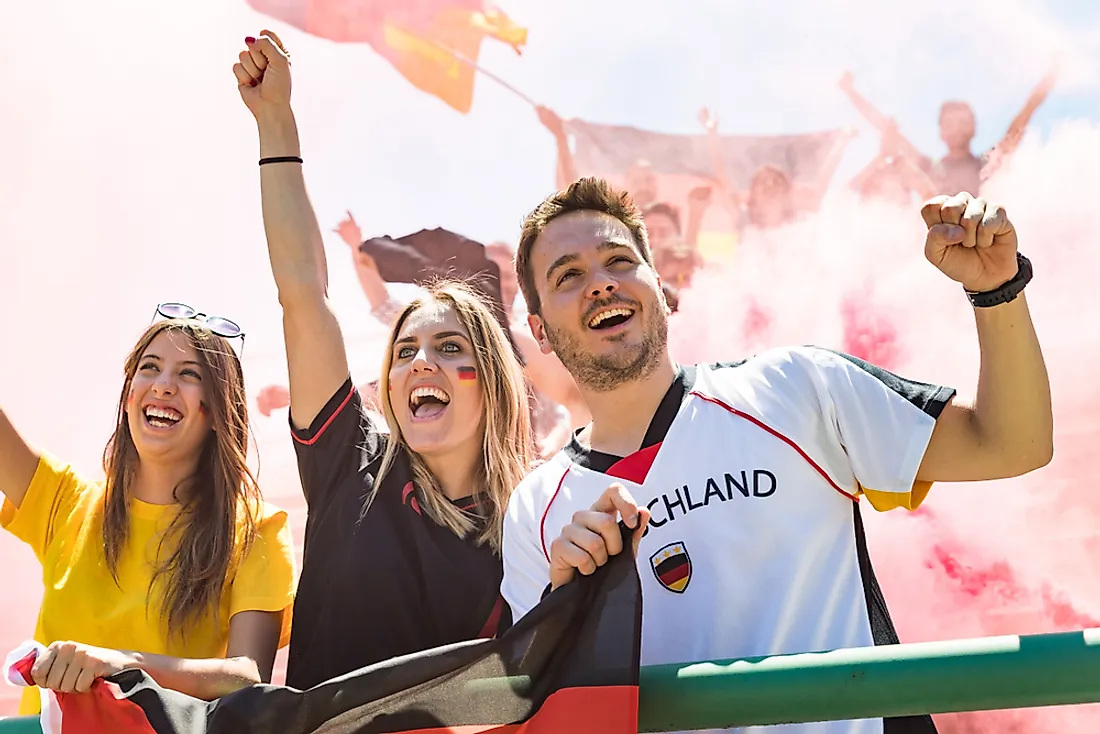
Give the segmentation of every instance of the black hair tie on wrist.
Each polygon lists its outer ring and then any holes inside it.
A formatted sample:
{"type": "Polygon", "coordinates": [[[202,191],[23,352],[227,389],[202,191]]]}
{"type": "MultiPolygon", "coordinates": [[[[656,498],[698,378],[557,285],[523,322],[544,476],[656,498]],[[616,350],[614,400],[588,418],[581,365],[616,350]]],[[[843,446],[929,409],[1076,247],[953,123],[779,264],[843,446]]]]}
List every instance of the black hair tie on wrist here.
{"type": "Polygon", "coordinates": [[[258,161],[260,166],[271,163],[294,162],[299,163],[303,163],[303,159],[296,156],[281,156],[277,157],[272,157],[262,158],[258,161]]]}

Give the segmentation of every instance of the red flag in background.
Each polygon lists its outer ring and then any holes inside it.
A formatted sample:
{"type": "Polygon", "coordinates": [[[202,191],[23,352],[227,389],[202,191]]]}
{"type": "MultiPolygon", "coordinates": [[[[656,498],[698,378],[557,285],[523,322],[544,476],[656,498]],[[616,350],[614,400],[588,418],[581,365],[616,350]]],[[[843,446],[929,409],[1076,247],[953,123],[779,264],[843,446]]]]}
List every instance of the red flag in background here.
{"type": "Polygon", "coordinates": [[[386,59],[414,86],[440,99],[461,113],[468,113],[472,104],[475,70],[470,64],[456,57],[451,50],[476,63],[484,37],[494,38],[511,46],[519,53],[527,38],[527,31],[498,10],[487,8],[483,0],[247,0],[254,9],[313,35],[340,43],[366,43],[386,59]]]}
{"type": "MultiPolygon", "coordinates": [[[[679,207],[682,221],[686,218],[688,195],[695,188],[716,183],[716,163],[711,141],[705,131],[698,134],[665,134],[624,126],[602,125],[575,119],[565,121],[566,131],[573,139],[573,156],[579,175],[602,176],[622,186],[627,170],[639,160],[647,160],[657,178],[657,199],[679,207]]],[[[734,190],[747,191],[756,172],[767,165],[778,168],[797,186],[824,186],[833,173],[829,168],[849,138],[843,130],[829,130],[793,135],[765,136],[719,135],[720,147],[727,182],[734,190]]],[[[729,256],[735,243],[729,212],[719,200],[716,188],[698,240],[700,251],[706,258],[729,256]]]]}

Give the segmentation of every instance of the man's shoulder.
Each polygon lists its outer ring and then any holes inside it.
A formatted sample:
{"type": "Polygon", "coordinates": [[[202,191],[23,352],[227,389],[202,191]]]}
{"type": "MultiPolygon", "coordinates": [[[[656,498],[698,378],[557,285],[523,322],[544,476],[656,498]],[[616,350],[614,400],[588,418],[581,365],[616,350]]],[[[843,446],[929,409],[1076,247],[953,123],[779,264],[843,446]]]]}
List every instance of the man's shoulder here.
{"type": "Polygon", "coordinates": [[[559,488],[563,478],[572,462],[565,450],[559,450],[556,454],[540,464],[528,473],[515,488],[509,501],[509,514],[514,517],[520,514],[531,514],[540,512],[548,505],[559,488]]]}
{"type": "Polygon", "coordinates": [[[699,364],[694,367],[710,384],[726,384],[733,382],[758,379],[764,375],[777,379],[801,377],[816,366],[833,363],[846,358],[840,353],[812,345],[775,347],[742,359],[731,361],[699,364]]]}

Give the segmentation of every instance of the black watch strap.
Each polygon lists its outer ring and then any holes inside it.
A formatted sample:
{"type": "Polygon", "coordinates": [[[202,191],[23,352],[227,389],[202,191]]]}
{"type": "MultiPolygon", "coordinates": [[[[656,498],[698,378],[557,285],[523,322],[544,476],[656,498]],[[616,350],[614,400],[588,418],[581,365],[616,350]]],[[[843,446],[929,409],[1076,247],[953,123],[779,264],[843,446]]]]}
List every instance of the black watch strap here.
{"type": "Polygon", "coordinates": [[[1015,276],[997,289],[980,292],[965,291],[968,297],[974,307],[987,308],[1010,302],[1020,294],[1033,277],[1033,270],[1030,260],[1021,254],[1017,253],[1018,272],[1015,276]]]}

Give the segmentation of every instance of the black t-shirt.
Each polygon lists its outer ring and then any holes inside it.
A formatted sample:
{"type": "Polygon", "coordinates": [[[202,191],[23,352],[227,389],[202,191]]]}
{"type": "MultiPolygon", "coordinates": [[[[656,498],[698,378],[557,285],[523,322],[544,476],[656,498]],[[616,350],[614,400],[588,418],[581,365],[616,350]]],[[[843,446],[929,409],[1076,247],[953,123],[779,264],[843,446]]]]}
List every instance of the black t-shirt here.
{"type": "MultiPolygon", "coordinates": [[[[364,498],[374,484],[389,437],[376,429],[364,409],[359,393],[348,378],[306,431],[292,430],[308,512],[302,571],[295,600],[286,684],[302,690],[376,662],[459,641],[492,636],[509,624],[510,614],[500,595],[501,561],[488,544],[477,546],[472,539],[462,539],[420,512],[407,455],[402,451],[382,482],[371,507],[360,521],[364,498]]],[[[477,511],[471,497],[455,502],[460,508],[477,511]]]]}

